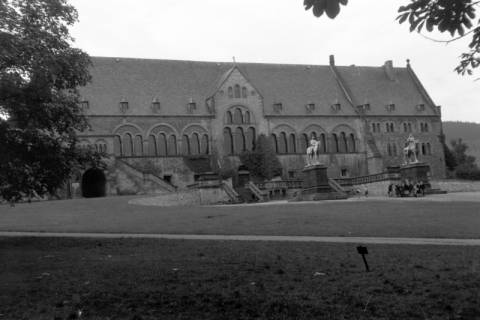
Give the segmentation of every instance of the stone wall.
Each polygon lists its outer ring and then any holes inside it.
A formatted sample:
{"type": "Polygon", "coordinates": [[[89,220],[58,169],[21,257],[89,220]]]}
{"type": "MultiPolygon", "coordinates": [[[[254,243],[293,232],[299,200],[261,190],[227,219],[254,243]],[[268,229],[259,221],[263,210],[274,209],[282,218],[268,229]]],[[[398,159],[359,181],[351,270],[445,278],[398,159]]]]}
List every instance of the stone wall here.
{"type": "Polygon", "coordinates": [[[182,206],[203,205],[207,205],[230,202],[230,199],[226,193],[222,188],[204,188],[200,189],[187,190],[153,197],[129,200],[129,204],[152,206],[182,206]]]}
{"type": "Polygon", "coordinates": [[[443,180],[432,180],[431,182],[432,188],[437,188],[449,192],[480,192],[480,181],[459,180],[453,179],[447,179],[443,180]]]}

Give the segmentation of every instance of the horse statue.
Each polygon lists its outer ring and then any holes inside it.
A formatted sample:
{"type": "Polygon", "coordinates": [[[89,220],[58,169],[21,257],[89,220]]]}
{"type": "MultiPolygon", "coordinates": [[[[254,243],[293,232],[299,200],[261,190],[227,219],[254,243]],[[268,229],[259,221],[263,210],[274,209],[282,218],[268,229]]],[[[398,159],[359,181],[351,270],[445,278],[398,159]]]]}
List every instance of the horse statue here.
{"type": "Polygon", "coordinates": [[[319,164],[319,156],[320,142],[316,140],[312,137],[310,141],[310,145],[307,149],[306,152],[307,156],[306,160],[307,166],[311,166],[314,165],[319,164]]]}
{"type": "Polygon", "coordinates": [[[419,141],[414,138],[412,134],[410,134],[406,141],[405,146],[403,149],[404,160],[404,164],[417,163],[418,159],[416,153],[416,143],[419,141]]]}

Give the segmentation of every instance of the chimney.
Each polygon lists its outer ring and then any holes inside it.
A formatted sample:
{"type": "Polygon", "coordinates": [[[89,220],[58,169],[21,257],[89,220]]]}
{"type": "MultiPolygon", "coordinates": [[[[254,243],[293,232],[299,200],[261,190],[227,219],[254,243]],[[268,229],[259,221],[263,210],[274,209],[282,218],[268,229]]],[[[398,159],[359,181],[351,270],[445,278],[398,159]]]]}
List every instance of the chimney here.
{"type": "Polygon", "coordinates": [[[335,59],[334,55],[330,55],[329,58],[329,62],[330,66],[335,66],[335,59]]]}
{"type": "Polygon", "coordinates": [[[385,72],[387,77],[390,81],[396,81],[396,79],[395,72],[393,68],[393,64],[392,60],[389,60],[385,62],[384,67],[385,72]]]}

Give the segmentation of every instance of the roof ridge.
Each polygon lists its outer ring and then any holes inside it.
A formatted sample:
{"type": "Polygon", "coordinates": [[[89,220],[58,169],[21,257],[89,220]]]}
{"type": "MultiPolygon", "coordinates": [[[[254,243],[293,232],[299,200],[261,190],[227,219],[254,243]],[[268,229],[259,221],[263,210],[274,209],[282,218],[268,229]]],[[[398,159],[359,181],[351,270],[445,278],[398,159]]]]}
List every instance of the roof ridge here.
{"type": "MultiPolygon", "coordinates": [[[[119,57],[97,56],[91,56],[92,59],[113,60],[119,60],[142,61],[147,61],[170,62],[198,63],[229,65],[232,65],[232,62],[226,61],[211,61],[189,60],[170,59],[148,58],[126,57],[119,57]]],[[[295,66],[300,67],[322,67],[327,68],[330,66],[327,64],[316,64],[294,63],[281,63],[259,62],[238,62],[238,61],[234,64],[241,65],[254,65],[277,66],[286,66],[291,67],[295,66]]],[[[353,65],[354,67],[365,68],[382,68],[384,65],[376,66],[365,66],[353,65]]],[[[335,65],[338,67],[343,68],[348,68],[353,66],[351,65],[335,65]]],[[[405,67],[394,67],[397,69],[405,69],[405,67]]]]}

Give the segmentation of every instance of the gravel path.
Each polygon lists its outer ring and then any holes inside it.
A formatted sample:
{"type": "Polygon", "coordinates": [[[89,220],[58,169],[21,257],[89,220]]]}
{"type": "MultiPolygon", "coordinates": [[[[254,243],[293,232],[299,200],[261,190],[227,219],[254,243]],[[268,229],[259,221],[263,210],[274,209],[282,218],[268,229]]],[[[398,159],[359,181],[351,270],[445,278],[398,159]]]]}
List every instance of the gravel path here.
{"type": "Polygon", "coordinates": [[[166,239],[189,240],[206,240],[229,241],[275,241],[298,242],[313,242],[336,243],[380,244],[396,244],[419,245],[446,245],[469,246],[480,246],[480,239],[459,239],[437,238],[397,238],[375,237],[327,237],[305,236],[273,236],[251,235],[212,235],[178,234],[155,234],[125,233],[64,233],[42,232],[0,232],[0,237],[57,237],[80,238],[145,238],[166,239]]]}

